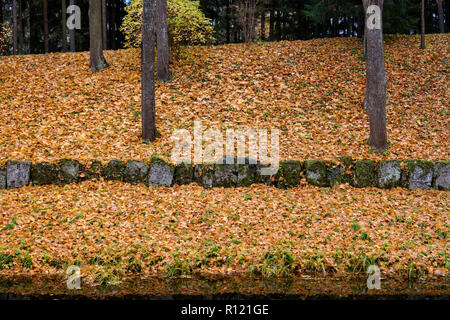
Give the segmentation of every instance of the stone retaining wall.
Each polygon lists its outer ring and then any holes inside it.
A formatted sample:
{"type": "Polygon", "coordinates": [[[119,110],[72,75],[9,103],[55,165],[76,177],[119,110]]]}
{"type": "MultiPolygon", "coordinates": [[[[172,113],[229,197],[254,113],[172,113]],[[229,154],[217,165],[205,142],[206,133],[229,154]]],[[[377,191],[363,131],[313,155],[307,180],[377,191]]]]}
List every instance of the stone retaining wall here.
{"type": "Polygon", "coordinates": [[[234,187],[249,186],[256,183],[266,184],[280,188],[290,188],[299,185],[303,175],[309,184],[321,187],[333,187],[347,183],[355,187],[376,187],[383,188],[402,187],[410,189],[427,189],[450,190],[450,161],[434,162],[419,160],[409,160],[405,161],[391,160],[377,162],[370,160],[364,160],[354,161],[350,158],[344,157],[334,162],[330,162],[318,160],[296,161],[281,161],[277,175],[270,176],[261,175],[262,164],[250,164],[249,159],[244,159],[245,164],[211,164],[191,165],[183,164],[175,166],[154,155],[149,162],[131,160],[127,161],[112,160],[105,166],[94,160],[88,166],[84,166],[75,160],[61,160],[57,163],[32,163],[28,161],[8,161],[6,167],[0,167],[0,189],[8,189],[17,188],[31,184],[36,185],[56,184],[63,185],[102,177],[106,180],[118,180],[134,184],[144,184],[155,187],[169,187],[175,184],[179,185],[188,184],[194,182],[206,188],[217,187],[234,187]]]}

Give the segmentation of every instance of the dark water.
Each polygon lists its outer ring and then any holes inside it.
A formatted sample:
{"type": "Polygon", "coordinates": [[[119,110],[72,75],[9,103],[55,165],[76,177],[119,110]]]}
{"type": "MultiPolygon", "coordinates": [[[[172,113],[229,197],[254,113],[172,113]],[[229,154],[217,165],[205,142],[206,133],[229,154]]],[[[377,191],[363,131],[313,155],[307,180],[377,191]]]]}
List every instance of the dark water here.
{"type": "Polygon", "coordinates": [[[328,277],[263,278],[245,277],[225,277],[210,279],[198,277],[182,278],[129,278],[115,284],[90,285],[81,281],[81,290],[69,290],[66,283],[66,279],[62,277],[34,277],[24,276],[4,277],[0,276],[0,300],[75,300],[95,299],[148,300],[292,300],[371,300],[375,299],[380,300],[450,300],[450,282],[448,278],[424,279],[418,279],[411,281],[400,279],[381,279],[381,290],[368,290],[365,277],[340,278],[328,277]]]}

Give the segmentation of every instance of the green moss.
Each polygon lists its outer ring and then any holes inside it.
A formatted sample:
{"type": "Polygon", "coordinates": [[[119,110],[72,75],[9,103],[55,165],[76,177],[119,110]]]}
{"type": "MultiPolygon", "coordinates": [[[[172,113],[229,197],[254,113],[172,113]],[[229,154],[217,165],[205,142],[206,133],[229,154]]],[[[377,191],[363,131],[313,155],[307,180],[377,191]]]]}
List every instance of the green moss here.
{"type": "Polygon", "coordinates": [[[289,188],[297,186],[300,184],[301,174],[303,167],[301,161],[283,161],[279,163],[278,180],[278,188],[289,188]]]}
{"type": "Polygon", "coordinates": [[[372,160],[361,160],[356,162],[355,167],[354,185],[359,188],[368,187],[372,187],[376,186],[376,173],[375,169],[376,165],[376,162],[372,160]]]}
{"type": "Polygon", "coordinates": [[[78,177],[80,170],[81,166],[79,162],[75,160],[62,159],[59,163],[59,179],[60,184],[68,184],[78,182],[78,177]]]}
{"type": "Polygon", "coordinates": [[[57,184],[59,180],[58,171],[58,167],[54,164],[46,162],[36,163],[32,165],[31,172],[31,180],[34,185],[38,185],[57,184]]]}
{"type": "Polygon", "coordinates": [[[309,184],[321,187],[330,187],[329,170],[328,164],[325,161],[317,160],[305,160],[306,178],[309,184]]]}
{"type": "Polygon", "coordinates": [[[237,179],[236,186],[239,187],[247,187],[255,183],[256,183],[256,165],[246,164],[238,164],[236,165],[237,175],[237,179]]]}
{"type": "Polygon", "coordinates": [[[434,164],[432,163],[434,162],[429,161],[414,159],[412,160],[407,160],[406,163],[408,170],[409,175],[410,173],[414,172],[414,171],[416,167],[420,167],[423,171],[423,173],[422,177],[428,174],[433,171],[434,164]]]}
{"type": "Polygon", "coordinates": [[[92,160],[89,167],[88,168],[84,167],[81,168],[81,170],[84,174],[84,177],[81,179],[83,180],[98,179],[101,175],[103,170],[101,162],[100,162],[96,160],[92,160]]]}
{"type": "Polygon", "coordinates": [[[194,179],[194,169],[192,165],[190,164],[181,163],[176,166],[175,172],[174,183],[178,185],[184,185],[192,183],[194,179]]]}
{"type": "Polygon", "coordinates": [[[212,164],[197,164],[194,169],[194,181],[205,188],[212,188],[213,184],[214,176],[214,165],[212,164]]]}
{"type": "Polygon", "coordinates": [[[102,172],[102,176],[107,180],[118,180],[122,181],[123,180],[125,176],[126,166],[124,162],[119,160],[111,160],[108,164],[103,170],[102,172]]]}

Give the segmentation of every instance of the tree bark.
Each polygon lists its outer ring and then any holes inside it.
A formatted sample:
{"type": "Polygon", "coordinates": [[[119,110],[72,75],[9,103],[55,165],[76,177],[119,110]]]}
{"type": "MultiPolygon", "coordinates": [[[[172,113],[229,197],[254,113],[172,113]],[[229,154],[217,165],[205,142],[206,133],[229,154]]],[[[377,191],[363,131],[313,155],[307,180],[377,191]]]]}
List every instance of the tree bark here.
{"type": "Polygon", "coordinates": [[[369,28],[367,25],[373,16],[372,12],[366,13],[366,32],[367,49],[366,72],[366,95],[364,103],[369,114],[370,132],[369,144],[374,150],[382,151],[387,148],[386,110],[386,84],[384,62],[383,40],[382,31],[382,20],[383,0],[363,0],[364,7],[367,8],[371,5],[377,5],[380,9],[379,23],[380,28],[374,27],[369,28]]]}
{"type": "Polygon", "coordinates": [[[62,48],[63,52],[66,52],[67,50],[67,35],[66,16],[66,12],[67,8],[66,4],[66,0],[62,0],[61,3],[61,17],[62,37],[62,48]]]}
{"type": "Polygon", "coordinates": [[[420,47],[421,49],[425,49],[425,0],[422,0],[421,3],[421,42],[420,47]]]}
{"type": "Polygon", "coordinates": [[[13,28],[12,32],[13,36],[13,54],[15,55],[17,54],[18,40],[18,34],[17,11],[17,0],[13,0],[13,23],[13,28]]]}
{"type": "Polygon", "coordinates": [[[439,32],[441,33],[445,33],[444,26],[444,13],[443,9],[442,0],[436,0],[438,9],[439,27],[439,32]]]}
{"type": "Polygon", "coordinates": [[[106,4],[106,0],[102,0],[102,36],[103,50],[107,50],[107,17],[106,4]]]}
{"type": "Polygon", "coordinates": [[[167,16],[167,0],[156,0],[156,28],[157,50],[157,74],[158,80],[163,81],[167,81],[169,78],[169,46],[168,39],[167,16]]]}
{"type": "Polygon", "coordinates": [[[231,28],[230,5],[230,0],[227,0],[226,3],[226,18],[225,16],[226,22],[226,42],[229,43],[231,42],[231,28]]]}
{"type": "Polygon", "coordinates": [[[143,5],[143,16],[142,39],[142,69],[141,73],[142,97],[141,115],[142,125],[142,138],[147,142],[156,140],[155,109],[155,80],[154,76],[155,66],[155,9],[153,0],[144,0],[143,5]]]}
{"type": "Polygon", "coordinates": [[[18,50],[20,54],[23,54],[24,52],[24,33],[23,14],[23,5],[22,0],[19,0],[18,5],[19,3],[18,24],[18,39],[19,43],[18,50]]]}
{"type": "Polygon", "coordinates": [[[49,51],[49,39],[48,20],[48,4],[47,0],[44,0],[43,3],[43,7],[44,25],[44,49],[45,53],[48,53],[49,51]]]}
{"type": "Polygon", "coordinates": [[[264,41],[266,36],[265,33],[266,33],[265,26],[266,22],[265,24],[265,14],[266,14],[264,10],[261,13],[261,40],[263,40],[264,41]]]}
{"type": "MultiPolygon", "coordinates": [[[[69,30],[70,46],[70,50],[71,52],[75,52],[76,50],[76,44],[75,33],[75,29],[71,29],[69,30]]],[[[69,3],[70,5],[74,5],[75,4],[75,0],[70,0],[69,3]]]]}
{"type": "Polygon", "coordinates": [[[97,0],[89,0],[89,24],[90,46],[90,63],[92,72],[99,72],[109,66],[105,59],[103,55],[102,44],[102,35],[101,12],[101,2],[97,0]]]}
{"type": "MultiPolygon", "coordinates": [[[[270,11],[269,26],[269,37],[270,41],[272,41],[276,38],[274,36],[274,32],[275,16],[274,18],[275,13],[272,6],[270,11]]],[[[272,5],[273,7],[273,4],[272,5]]]]}

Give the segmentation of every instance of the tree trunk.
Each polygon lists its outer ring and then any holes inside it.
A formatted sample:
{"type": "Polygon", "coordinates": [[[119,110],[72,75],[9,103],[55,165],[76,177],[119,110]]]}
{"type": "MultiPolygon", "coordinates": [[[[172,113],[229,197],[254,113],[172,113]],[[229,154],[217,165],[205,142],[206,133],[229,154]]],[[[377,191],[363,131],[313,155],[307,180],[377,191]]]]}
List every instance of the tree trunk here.
{"type": "Polygon", "coordinates": [[[153,0],[144,0],[143,5],[143,16],[142,39],[142,66],[141,74],[142,78],[141,82],[142,88],[142,108],[141,112],[142,128],[142,138],[147,142],[156,140],[155,109],[155,80],[154,76],[155,66],[155,9],[153,0]]]}
{"type": "Polygon", "coordinates": [[[92,72],[99,72],[109,66],[105,59],[103,55],[102,44],[102,34],[101,11],[101,2],[97,0],[89,0],[89,25],[90,47],[90,63],[92,72]]]}
{"type": "Polygon", "coordinates": [[[156,28],[157,50],[157,74],[158,80],[163,81],[167,81],[169,78],[169,46],[168,39],[167,16],[167,0],[156,0],[156,28]]]}
{"type": "Polygon", "coordinates": [[[420,47],[421,49],[425,49],[425,0],[422,0],[421,3],[421,43],[420,47]]]}
{"type": "Polygon", "coordinates": [[[365,9],[371,5],[377,5],[380,9],[379,17],[373,12],[366,12],[366,32],[367,50],[366,73],[366,93],[365,102],[366,109],[369,113],[370,131],[369,145],[375,150],[384,151],[387,147],[386,112],[386,84],[384,64],[383,38],[382,33],[382,20],[383,0],[363,0],[365,9]],[[376,21],[374,19],[378,20],[379,24],[374,26],[367,25],[376,21]]]}
{"type": "Polygon", "coordinates": [[[22,54],[24,53],[24,33],[23,14],[23,7],[22,0],[19,0],[18,3],[19,7],[18,18],[18,40],[19,44],[18,49],[19,53],[22,54]]]}
{"type": "Polygon", "coordinates": [[[263,40],[264,41],[266,37],[265,32],[266,34],[265,25],[266,25],[265,20],[265,16],[266,14],[264,10],[261,13],[261,40],[263,40]]]}
{"type": "Polygon", "coordinates": [[[44,26],[44,49],[45,53],[48,53],[49,51],[49,39],[48,20],[48,4],[47,0],[44,0],[43,3],[43,8],[44,26]]]}
{"type": "Polygon", "coordinates": [[[17,0],[13,0],[13,28],[12,32],[13,36],[13,54],[15,55],[17,54],[18,40],[18,32],[17,13],[17,0]]]}
{"type": "Polygon", "coordinates": [[[367,31],[367,26],[366,22],[367,16],[366,16],[368,5],[369,7],[369,1],[367,1],[363,0],[364,17],[363,22],[364,27],[363,30],[363,51],[364,57],[367,57],[367,37],[366,39],[367,31]]]}
{"type": "Polygon", "coordinates": [[[102,36],[103,50],[107,50],[107,17],[106,4],[106,0],[102,0],[102,36]]]}
{"type": "MultiPolygon", "coordinates": [[[[75,52],[76,50],[76,44],[75,33],[75,29],[71,29],[69,30],[70,46],[70,50],[71,52],[75,52]]],[[[70,6],[74,5],[75,4],[75,0],[70,0],[69,2],[70,6]]]]}
{"type": "Polygon", "coordinates": [[[439,31],[440,33],[444,33],[445,32],[444,27],[444,13],[443,9],[442,0],[436,0],[438,9],[439,27],[439,31]]]}
{"type": "Polygon", "coordinates": [[[272,41],[275,39],[274,35],[274,31],[275,17],[274,18],[275,13],[272,7],[270,11],[269,24],[269,40],[272,41]]]}
{"type": "Polygon", "coordinates": [[[62,0],[61,3],[61,17],[62,37],[62,48],[63,52],[66,52],[67,50],[67,35],[66,16],[66,12],[67,8],[66,4],[66,0],[62,0]]]}
{"type": "Polygon", "coordinates": [[[226,3],[226,18],[225,16],[226,22],[226,42],[229,43],[231,42],[231,28],[230,5],[230,0],[227,0],[226,3]]]}

